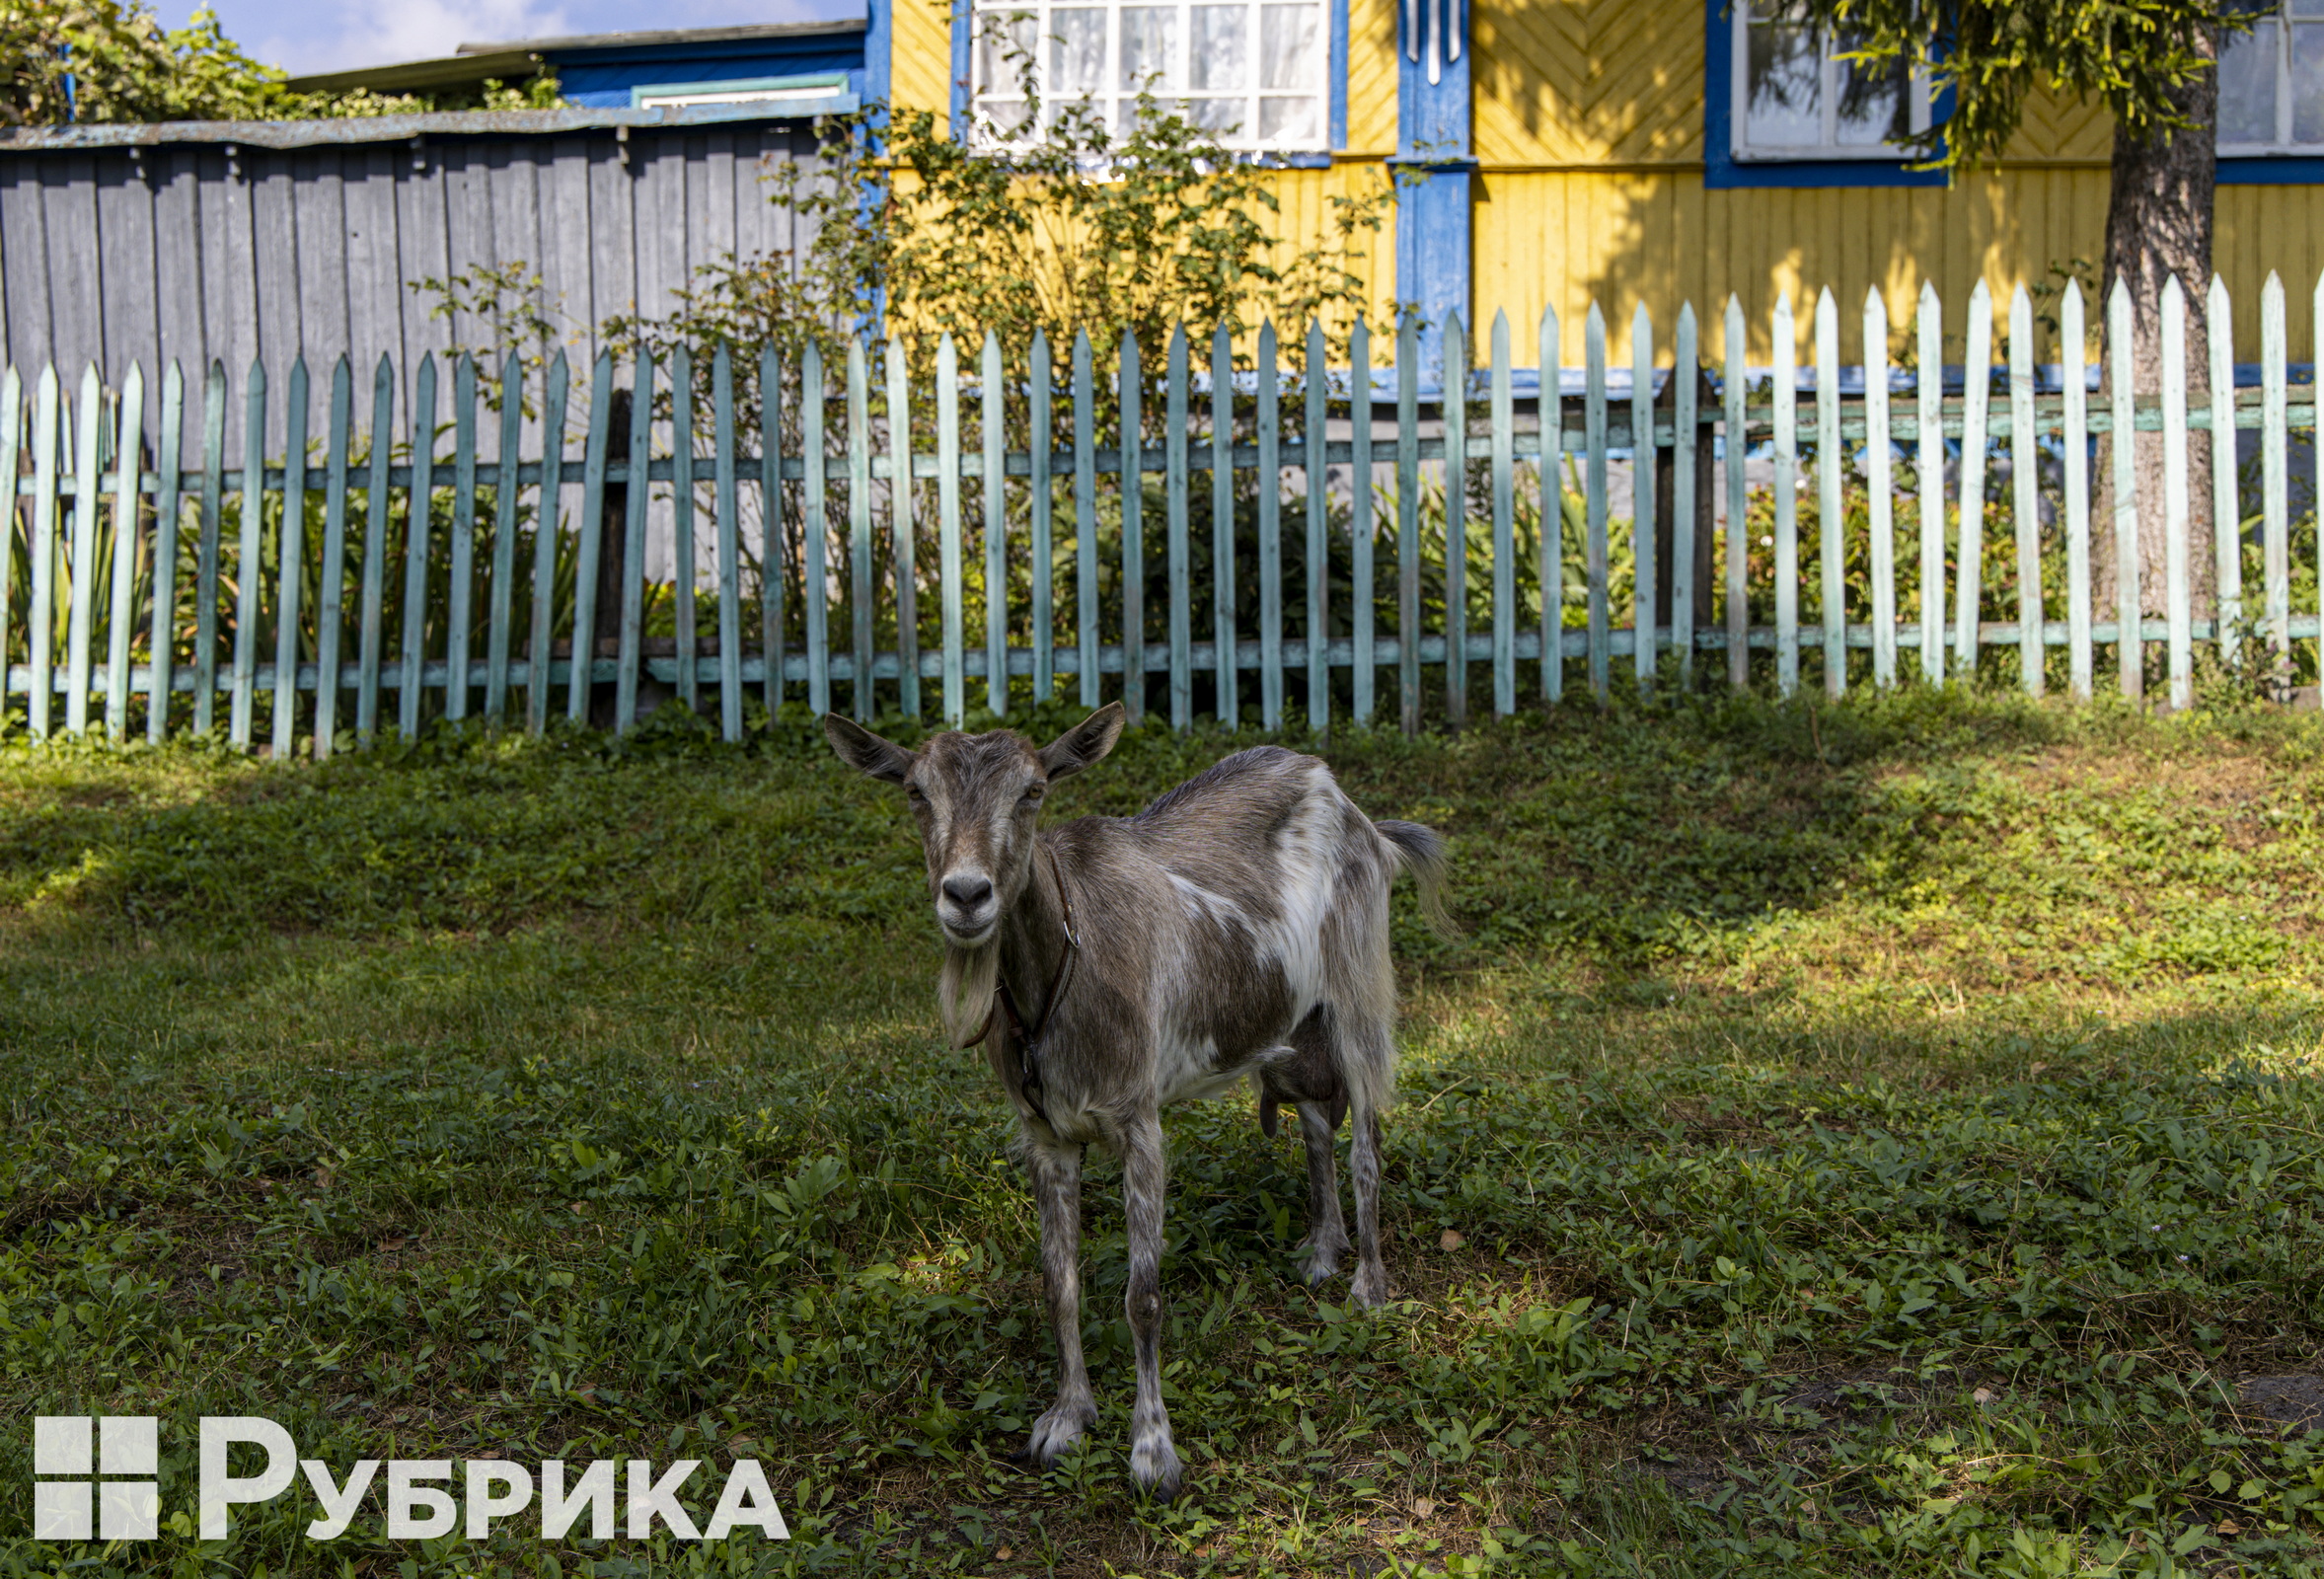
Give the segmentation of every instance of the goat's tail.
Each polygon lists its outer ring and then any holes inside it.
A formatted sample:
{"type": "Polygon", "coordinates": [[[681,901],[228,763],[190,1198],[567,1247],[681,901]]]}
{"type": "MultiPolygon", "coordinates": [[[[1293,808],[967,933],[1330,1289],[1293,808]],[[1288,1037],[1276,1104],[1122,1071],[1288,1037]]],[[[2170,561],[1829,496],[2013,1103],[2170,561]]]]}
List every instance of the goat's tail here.
{"type": "Polygon", "coordinates": [[[1460,935],[1444,904],[1444,895],[1448,866],[1448,846],[1442,834],[1421,824],[1386,819],[1373,824],[1387,845],[1397,868],[1410,872],[1417,882],[1423,913],[1434,931],[1449,939],[1460,935]]]}

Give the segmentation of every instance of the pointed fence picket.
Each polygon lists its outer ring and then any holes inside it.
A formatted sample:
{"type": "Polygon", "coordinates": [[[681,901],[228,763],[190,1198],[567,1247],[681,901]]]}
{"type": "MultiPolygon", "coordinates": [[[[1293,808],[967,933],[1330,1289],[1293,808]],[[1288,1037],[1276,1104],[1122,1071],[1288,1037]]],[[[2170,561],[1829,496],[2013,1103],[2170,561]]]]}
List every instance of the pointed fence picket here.
{"type": "MultiPolygon", "coordinates": [[[[1040,336],[1016,358],[987,333],[967,369],[948,335],[919,379],[901,340],[668,355],[625,370],[600,355],[576,392],[568,364],[422,359],[398,414],[399,369],[383,356],[361,401],[357,369],[334,357],[312,436],[309,362],[245,374],[202,368],[195,435],[182,369],[80,370],[0,373],[0,467],[18,497],[0,539],[0,647],[8,701],[32,735],[208,732],[248,745],[321,755],[436,717],[538,732],[605,706],[626,730],[661,696],[709,707],[727,739],[744,734],[746,703],[922,715],[925,681],[945,722],[1046,700],[1062,681],[1086,704],[1153,699],[1179,730],[1204,714],[1262,727],[1371,725],[1386,667],[1403,728],[1466,718],[1473,679],[1507,716],[1533,664],[1551,702],[1574,681],[1608,697],[1619,653],[1638,684],[1694,685],[1698,666],[1794,694],[1811,663],[1826,692],[1980,673],[2087,700],[2103,646],[2132,697],[2156,659],[2174,707],[2192,705],[2198,648],[2281,692],[2314,664],[2320,611],[2294,605],[2292,470],[2317,430],[2314,369],[2289,363],[2284,283],[2268,278],[2255,362],[2237,363],[2227,289],[2210,280],[2200,347],[2181,281],[2160,293],[2161,387],[2138,398],[2126,363],[2091,364],[2081,288],[2063,291],[2048,363],[2022,287],[2001,316],[1982,282],[1965,303],[1965,365],[1942,365],[1944,305],[1924,286],[1909,326],[1867,293],[1854,365],[1843,365],[1838,304],[1820,291],[1802,343],[1788,296],[1770,315],[1771,367],[1749,366],[1741,301],[1724,303],[1715,357],[1687,305],[1658,366],[1656,325],[1640,307],[1617,368],[1599,307],[1586,312],[1581,367],[1564,366],[1557,315],[1538,321],[1533,370],[1514,366],[1515,325],[1397,324],[1387,367],[1360,321],[1338,347],[1313,324],[1286,350],[1273,324],[1202,339],[1180,326],[1155,362],[1125,336],[1106,369],[1085,334],[1061,360],[1040,336]],[[2162,498],[2139,500],[2135,447],[2159,446],[2162,498]],[[2237,475],[2241,430],[2255,428],[2253,497],[2237,475]],[[225,453],[227,401],[245,411],[239,458],[225,453]]],[[[2137,309],[2119,285],[2104,305],[2110,341],[2128,344],[2137,309]]]]}

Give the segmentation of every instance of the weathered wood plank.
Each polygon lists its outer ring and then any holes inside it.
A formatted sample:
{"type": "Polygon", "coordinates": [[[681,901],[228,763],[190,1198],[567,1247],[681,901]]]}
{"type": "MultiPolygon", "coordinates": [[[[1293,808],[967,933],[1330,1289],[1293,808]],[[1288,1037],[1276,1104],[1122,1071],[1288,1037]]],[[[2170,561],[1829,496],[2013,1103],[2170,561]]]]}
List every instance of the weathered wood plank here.
{"type": "Polygon", "coordinates": [[[1943,387],[1941,305],[1932,284],[1924,281],[1917,301],[1915,385],[1916,464],[1919,510],[1919,611],[1922,678],[1932,684],[1941,683],[1945,673],[1943,619],[1944,604],[1945,474],[1942,420],[1943,387]]]}
{"type": "MultiPolygon", "coordinates": [[[[180,364],[172,359],[164,376],[158,450],[158,483],[155,507],[153,569],[148,634],[150,684],[146,724],[147,741],[158,744],[168,736],[177,634],[177,587],[183,478],[184,376],[180,364]]],[[[0,450],[0,477],[16,476],[13,446],[16,418],[13,400],[0,397],[0,426],[5,428],[7,447],[0,450]]],[[[0,668],[4,668],[7,646],[4,616],[0,616],[0,668]]],[[[8,580],[4,552],[0,550],[0,596],[4,596],[8,580]]],[[[14,394],[14,375],[11,369],[9,394],[14,394]]]]}
{"type": "MultiPolygon", "coordinates": [[[[564,461],[570,371],[566,354],[561,349],[548,370],[541,427],[543,438],[543,478],[536,500],[532,608],[530,613],[526,712],[527,731],[537,737],[546,731],[551,704],[557,566],[561,542],[562,478],[564,461]]],[[[594,602],[594,576],[586,584],[575,577],[575,611],[584,599],[594,602]]],[[[584,673],[589,665],[585,650],[573,647],[574,673],[584,673]]]]}
{"type": "Polygon", "coordinates": [[[28,730],[35,740],[44,739],[50,734],[54,652],[53,627],[59,504],[60,391],[53,362],[44,364],[38,381],[34,423],[34,504],[30,537],[28,637],[32,691],[28,699],[28,730]]]}
{"type": "Polygon", "coordinates": [[[1797,400],[1796,332],[1788,292],[1779,295],[1772,319],[1773,376],[1773,578],[1777,690],[1785,699],[1795,694],[1799,683],[1801,642],[1798,608],[1799,578],[1797,532],[1797,400]]]}
{"type": "Polygon", "coordinates": [[[1729,685],[1739,692],[1749,684],[1747,566],[1749,540],[1747,460],[1749,445],[1746,406],[1747,361],[1745,320],[1739,295],[1731,294],[1723,317],[1723,465],[1726,493],[1725,619],[1729,685]]]}
{"type": "Polygon", "coordinates": [[[2029,696],[2040,697],[2044,690],[2043,596],[2040,560],[2039,475],[2040,467],[2035,424],[2031,298],[2021,282],[2012,293],[2009,322],[2009,385],[2012,478],[2021,687],[2029,696]]]}
{"type": "Polygon", "coordinates": [[[304,579],[305,511],[309,481],[307,438],[310,398],[309,375],[303,355],[293,359],[285,393],[285,477],[280,519],[276,534],[277,592],[272,613],[276,636],[271,706],[271,751],[277,761],[288,757],[294,748],[298,702],[295,680],[300,649],[301,597],[304,579]]]}
{"type": "Polygon", "coordinates": [[[850,337],[847,361],[849,508],[851,528],[849,570],[855,662],[852,692],[855,718],[869,723],[876,712],[871,675],[873,650],[875,579],[870,484],[870,414],[866,358],[860,338],[850,337]]]}
{"type": "Polygon", "coordinates": [[[1449,314],[1442,330],[1443,421],[1445,454],[1444,502],[1446,544],[1445,564],[1446,710],[1448,722],[1456,728],[1465,724],[1467,693],[1466,633],[1466,520],[1467,337],[1459,313],[1449,314]]]}
{"type": "MultiPolygon", "coordinates": [[[[1072,368],[1074,415],[1074,487],[1076,510],[1076,601],[1078,679],[1081,705],[1093,710],[1099,703],[1098,648],[1098,573],[1095,517],[1095,435],[1093,352],[1086,332],[1077,332],[1072,368]]],[[[950,477],[957,470],[956,439],[949,468],[945,463],[945,392],[938,388],[939,476],[950,477]]],[[[951,689],[951,640],[946,637],[946,717],[954,717],[951,689]]],[[[947,632],[954,616],[947,611],[947,632]]]]}
{"type": "MultiPolygon", "coordinates": [[[[713,493],[718,612],[720,717],[722,738],[732,743],[742,736],[742,642],[740,592],[740,537],[734,395],[730,348],[721,341],[714,351],[712,369],[713,431],[713,493]]],[[[728,171],[727,191],[731,193],[731,175],[728,171]]]]}
{"type": "Polygon", "coordinates": [[[1690,301],[1683,303],[1677,325],[1673,378],[1676,384],[1675,412],[1674,497],[1671,640],[1677,652],[1681,689],[1692,690],[1695,635],[1697,497],[1704,481],[1698,477],[1700,368],[1697,319],[1690,301]]]}
{"type": "Polygon", "coordinates": [[[229,730],[229,742],[237,749],[249,748],[254,723],[260,606],[262,575],[263,474],[267,387],[262,363],[253,359],[246,384],[243,469],[237,558],[233,568],[237,590],[229,730]]]}
{"type": "Polygon", "coordinates": [[[435,470],[436,358],[431,354],[420,357],[411,409],[409,453],[411,462],[405,553],[405,580],[401,614],[402,634],[398,709],[399,729],[406,741],[415,737],[420,725],[423,695],[422,670],[435,470]]]}
{"type": "Polygon", "coordinates": [[[678,695],[689,711],[699,713],[699,650],[696,592],[698,582],[693,465],[696,455],[696,387],[691,347],[681,341],[672,348],[670,359],[672,484],[670,493],[672,519],[674,636],[678,662],[678,695]]]}
{"type": "Polygon", "coordinates": [[[1123,700],[1129,724],[1135,728],[1145,716],[1145,562],[1143,532],[1143,442],[1142,412],[1143,378],[1135,336],[1125,329],[1120,349],[1118,396],[1120,404],[1121,466],[1121,525],[1123,700]]]}
{"type": "MultiPolygon", "coordinates": [[[[337,684],[344,613],[345,542],[348,480],[353,440],[351,399],[351,368],[343,353],[334,363],[329,407],[324,544],[318,591],[316,655],[317,671],[313,751],[317,761],[331,756],[337,727],[337,684]]],[[[290,684],[278,668],[278,694],[290,684]]]]}
{"type": "Polygon", "coordinates": [[[213,726],[218,649],[217,626],[221,577],[223,486],[227,393],[223,364],[212,359],[204,376],[203,468],[199,508],[195,601],[195,639],[192,657],[195,683],[192,727],[196,734],[208,734],[213,726]]]}
{"type": "Polygon", "coordinates": [[[1650,686],[1655,676],[1659,647],[1656,596],[1658,586],[1656,497],[1657,450],[1654,433],[1653,330],[1650,316],[1642,300],[1634,311],[1631,327],[1632,376],[1631,390],[1633,541],[1632,632],[1633,673],[1642,691],[1650,686]]]}
{"type": "MultiPolygon", "coordinates": [[[[500,417],[490,558],[487,642],[487,679],[485,709],[487,727],[496,730],[505,723],[512,653],[519,486],[516,475],[521,449],[524,398],[522,361],[512,349],[504,357],[496,387],[500,417]]],[[[544,494],[553,502],[554,491],[544,488],[544,494]]]]}
{"type": "Polygon", "coordinates": [[[1612,643],[1611,639],[1608,461],[1609,412],[1606,327],[1602,311],[1593,299],[1585,323],[1585,399],[1584,406],[1586,516],[1587,644],[1589,681],[1593,696],[1603,703],[1610,695],[1612,643]]]}
{"type": "Polygon", "coordinates": [[[2091,588],[2085,308],[2078,282],[2068,280],[2062,297],[2060,334],[2062,368],[2063,500],[2066,549],[2069,691],[2075,701],[2087,701],[2092,695],[2091,588]]]}
{"type": "Polygon", "coordinates": [[[453,491],[449,544],[449,585],[445,611],[448,680],[444,702],[444,718],[455,723],[465,719],[469,713],[471,637],[473,621],[477,456],[476,452],[478,393],[475,358],[463,352],[455,364],[453,491]]]}
{"type": "MultiPolygon", "coordinates": [[[[637,722],[639,681],[643,671],[643,606],[648,466],[650,457],[656,365],[652,356],[640,354],[635,361],[625,480],[626,510],[620,591],[621,624],[618,647],[616,695],[616,730],[626,734],[637,722]]],[[[820,442],[819,422],[815,437],[820,442]]]]}
{"type": "Polygon", "coordinates": [[[378,725],[380,684],[385,650],[386,554],[391,522],[392,422],[397,378],[391,356],[382,349],[375,368],[368,444],[365,522],[358,611],[358,672],[356,729],[358,744],[367,747],[375,741],[378,725]]]}
{"type": "Polygon", "coordinates": [[[2187,345],[2185,293],[2175,274],[2165,281],[2160,303],[2165,508],[2165,579],[2170,704],[2175,711],[2192,707],[2192,618],[2189,554],[2190,505],[2187,345]]]}
{"type": "Polygon", "coordinates": [[[2286,294],[2281,277],[2272,270],[2262,293],[2262,451],[2264,618],[2269,639],[2272,687],[2279,691],[2288,686],[2291,657],[2289,627],[2289,547],[2287,391],[2287,345],[2286,294]]]}
{"type": "Polygon", "coordinates": [[[97,368],[85,363],[73,435],[75,457],[73,501],[66,588],[68,594],[66,729],[74,735],[85,734],[88,727],[95,600],[100,581],[97,545],[102,507],[100,489],[100,442],[103,430],[103,390],[97,368]]]}
{"type": "MultiPolygon", "coordinates": [[[[2143,694],[2142,567],[2137,529],[2137,471],[2134,444],[2111,440],[2113,471],[2117,583],[2118,678],[2122,695],[2136,699],[2143,694]]],[[[2133,358],[2115,349],[2133,344],[2133,304],[2127,282],[2118,275],[2109,299],[2109,398],[2107,414],[2114,432],[2124,432],[2134,419],[2136,409],[2133,358]]]]}
{"type": "MultiPolygon", "coordinates": [[[[1310,726],[1319,737],[1327,734],[1329,717],[1328,610],[1329,573],[1327,505],[1328,484],[1324,458],[1328,434],[1328,370],[1322,326],[1311,319],[1303,369],[1305,412],[1304,489],[1307,512],[1304,580],[1307,596],[1305,634],[1308,643],[1306,715],[1310,726]]],[[[1178,426],[1183,427],[1184,411],[1180,407],[1178,426]]]]}
{"type": "Polygon", "coordinates": [[[2234,424],[2234,359],[2232,347],[2232,307],[2225,282],[2214,273],[2209,289],[2207,317],[2210,375],[2207,401],[2210,428],[2207,442],[2212,461],[2213,544],[2215,570],[2214,639],[2220,663],[2230,668],[2240,667],[2243,613],[2241,536],[2243,523],[2238,494],[2236,430],[2234,424]]]}
{"type": "Polygon", "coordinates": [[[1969,302],[1960,491],[1955,626],[1955,673],[1973,681],[1978,669],[1983,582],[1985,492],[1988,446],[1992,320],[1990,294],[1982,278],[1974,289],[1969,302]]]}
{"type": "Polygon", "coordinates": [[[137,556],[142,531],[139,480],[142,463],[144,384],[141,364],[131,359],[119,399],[115,468],[116,480],[112,518],[114,527],[111,569],[106,689],[106,725],[108,737],[116,743],[126,740],[137,556]]]}
{"type": "MultiPolygon", "coordinates": [[[[1165,452],[1170,718],[1173,730],[1189,729],[1192,719],[1188,436],[1189,409],[1189,359],[1186,329],[1182,321],[1175,326],[1168,345],[1166,372],[1165,452]]],[[[1037,456],[1046,441],[1036,426],[1030,451],[1037,456]]],[[[1036,567],[1034,585],[1040,584],[1036,567]]]]}
{"type": "MultiPolygon", "coordinates": [[[[937,366],[938,494],[939,500],[939,573],[941,594],[943,716],[946,723],[958,728],[965,713],[965,670],[963,658],[963,570],[959,483],[960,456],[957,349],[948,333],[939,341],[937,366]]],[[[1090,634],[1094,600],[1093,523],[1085,533],[1085,584],[1088,589],[1083,609],[1085,648],[1094,646],[1090,634]]],[[[1095,655],[1091,652],[1085,688],[1092,683],[1095,655]]],[[[1087,412],[1082,430],[1084,445],[1087,443],[1087,412]]],[[[810,577],[817,572],[810,561],[810,577]]]]}
{"type": "Polygon", "coordinates": [[[1886,691],[1896,685],[1896,630],[1895,558],[1890,392],[1889,325],[1884,297],[1878,289],[1868,289],[1863,312],[1862,341],[1865,355],[1864,412],[1867,439],[1865,452],[1869,538],[1869,569],[1875,687],[1886,691]]]}
{"type": "Polygon", "coordinates": [[[1239,721],[1239,673],[1236,658],[1238,637],[1237,589],[1234,443],[1235,434],[1233,350],[1230,330],[1223,324],[1215,330],[1211,350],[1211,391],[1212,588],[1216,690],[1215,711],[1218,720],[1232,729],[1239,721]]]}
{"type": "Polygon", "coordinates": [[[980,493],[983,510],[984,572],[983,576],[984,630],[987,664],[987,708],[998,716],[1007,714],[1009,698],[1008,652],[1009,589],[1006,495],[1007,445],[1002,355],[998,336],[988,330],[982,348],[980,364],[980,434],[983,461],[980,493]]]}
{"type": "MultiPolygon", "coordinates": [[[[593,667],[599,634],[595,628],[597,588],[600,583],[607,468],[612,439],[614,365],[611,351],[599,351],[590,376],[590,414],[584,453],[580,515],[577,526],[574,607],[565,712],[568,721],[578,723],[588,720],[593,667]]],[[[773,674],[780,676],[781,645],[768,642],[768,660],[773,674]]],[[[772,388],[767,394],[767,410],[776,409],[772,388]]],[[[780,686],[779,677],[766,682],[771,690],[780,686]]],[[[770,519],[769,542],[776,536],[770,519]]]]}
{"type": "Polygon", "coordinates": [[[1408,313],[1399,318],[1396,364],[1397,392],[1396,482],[1398,571],[1398,649],[1400,719],[1405,734],[1416,734],[1420,728],[1421,563],[1418,496],[1420,485],[1418,428],[1419,339],[1417,317],[1408,313]]]}
{"type": "MultiPolygon", "coordinates": [[[[1369,728],[1376,711],[1375,584],[1378,520],[1373,455],[1375,405],[1368,323],[1360,315],[1351,333],[1351,562],[1352,718],[1369,728]]],[[[1232,665],[1221,665],[1222,674],[1232,672],[1232,665]]]]}
{"type": "MultiPolygon", "coordinates": [[[[899,702],[902,711],[916,721],[922,715],[919,664],[917,547],[914,504],[912,409],[905,347],[900,338],[890,338],[884,347],[888,414],[889,492],[898,637],[899,702]]],[[[1047,700],[1047,687],[1037,678],[1048,651],[1049,634],[1046,619],[1048,588],[1047,521],[1045,489],[1035,487],[1036,584],[1036,700],[1047,700]]],[[[1046,342],[1035,334],[1035,433],[1046,433],[1046,342]]],[[[1036,444],[1035,473],[1042,476],[1048,459],[1036,444]]]]}
{"type": "MultiPolygon", "coordinates": [[[[1051,349],[1044,333],[1036,328],[1030,347],[1029,370],[1030,618],[1032,626],[1033,701],[1037,706],[1050,700],[1054,690],[1054,485],[1051,473],[1055,440],[1053,408],[1054,378],[1051,349]]],[[[916,659],[899,646],[900,669],[910,698],[906,710],[918,716],[916,659]]],[[[900,393],[891,402],[892,409],[909,413],[900,393]]],[[[900,375],[901,356],[890,348],[900,375]]],[[[910,597],[900,581],[899,598],[910,597]]],[[[898,544],[909,543],[908,528],[898,544]]],[[[896,475],[908,478],[908,467],[896,475]]]]}
{"type": "Polygon", "coordinates": [[[1256,488],[1262,727],[1271,732],[1281,728],[1284,695],[1282,652],[1281,476],[1280,453],[1280,377],[1277,337],[1271,320],[1262,323],[1257,344],[1256,451],[1257,455],[1256,488]]]}
{"type": "Polygon", "coordinates": [[[1844,499],[1841,483],[1842,452],[1839,434],[1838,342],[1836,301],[1828,287],[1819,292],[1813,323],[1816,361],[1817,486],[1819,512],[1819,614],[1823,637],[1823,678],[1826,695],[1837,698],[1846,690],[1844,499]]]}

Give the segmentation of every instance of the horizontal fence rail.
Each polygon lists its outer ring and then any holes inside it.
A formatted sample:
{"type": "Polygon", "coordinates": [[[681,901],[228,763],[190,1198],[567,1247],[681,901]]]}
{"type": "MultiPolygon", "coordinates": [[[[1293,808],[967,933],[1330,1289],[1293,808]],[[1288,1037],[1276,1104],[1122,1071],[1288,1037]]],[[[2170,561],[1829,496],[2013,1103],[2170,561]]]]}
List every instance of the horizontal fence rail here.
{"type": "MultiPolygon", "coordinates": [[[[437,717],[542,731],[553,714],[625,728],[671,696],[743,734],[747,705],[965,718],[972,704],[1003,715],[1072,689],[1082,702],[1260,724],[1465,720],[1473,679],[1495,714],[1580,687],[1769,683],[1780,693],[2000,674],[2028,692],[2092,696],[2102,647],[2123,691],[2140,694],[2153,656],[2175,707],[2192,703],[2197,651],[2279,691],[2316,668],[2315,365],[2288,362],[2283,283],[2268,279],[2257,363],[2235,361],[2224,286],[2210,285],[2198,338],[2178,280],[2160,296],[2161,389],[2134,391],[2126,358],[2097,363],[2078,286],[2057,299],[2053,361],[2037,362],[2032,299],[2017,289],[2001,325],[1982,284],[1953,322],[1924,288],[1902,362],[1878,292],[1862,308],[1870,365],[1840,366],[1837,305],[1824,292],[1803,339],[1787,299],[1772,314],[1773,366],[1747,367],[1743,311],[1730,300],[1714,363],[1691,306],[1680,312],[1667,363],[1644,308],[1631,321],[1629,366],[1610,365],[1606,321],[1590,308],[1580,369],[1562,366],[1556,315],[1538,324],[1535,367],[1516,368],[1509,322],[1497,316],[1480,358],[1457,316],[1429,335],[1407,320],[1380,347],[1360,321],[1337,351],[1311,326],[1295,367],[1268,326],[1247,343],[1175,332],[1163,351],[1032,341],[1019,359],[943,338],[919,368],[899,342],[671,353],[626,366],[420,358],[414,368],[331,366],[324,431],[309,435],[310,367],[162,373],[0,378],[0,474],[16,482],[0,544],[0,665],[31,735],[199,733],[319,756],[437,717]]],[[[2120,286],[2106,305],[2105,342],[2127,346],[2138,325],[2120,286]]]]}

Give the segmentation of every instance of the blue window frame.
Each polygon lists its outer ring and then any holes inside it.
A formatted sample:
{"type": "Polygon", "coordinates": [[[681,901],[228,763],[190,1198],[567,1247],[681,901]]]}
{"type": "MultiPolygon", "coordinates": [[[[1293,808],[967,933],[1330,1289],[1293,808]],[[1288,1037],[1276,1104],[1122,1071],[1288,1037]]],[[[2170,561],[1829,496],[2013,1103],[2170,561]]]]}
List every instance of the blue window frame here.
{"type": "MultiPolygon", "coordinates": [[[[1735,119],[1739,66],[1737,36],[1746,27],[1741,0],[1706,0],[1705,135],[1705,187],[1716,188],[1850,187],[1944,187],[1947,179],[1941,171],[1914,171],[1910,160],[1887,154],[1873,143],[1863,153],[1840,156],[1831,131],[1805,133],[1802,143],[1833,147],[1833,157],[1775,148],[1755,156],[1738,157],[1735,119]]],[[[1944,116],[1948,95],[1940,92],[1929,99],[1925,85],[1914,81],[1907,91],[1912,124],[1916,128],[1944,116]]],[[[1825,73],[1824,90],[1829,95],[1835,64],[1810,62],[1806,69],[1825,73]]],[[[1809,114],[1832,115],[1823,106],[1809,114]]]]}

